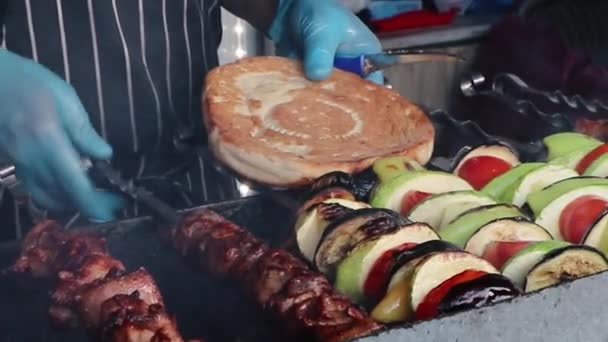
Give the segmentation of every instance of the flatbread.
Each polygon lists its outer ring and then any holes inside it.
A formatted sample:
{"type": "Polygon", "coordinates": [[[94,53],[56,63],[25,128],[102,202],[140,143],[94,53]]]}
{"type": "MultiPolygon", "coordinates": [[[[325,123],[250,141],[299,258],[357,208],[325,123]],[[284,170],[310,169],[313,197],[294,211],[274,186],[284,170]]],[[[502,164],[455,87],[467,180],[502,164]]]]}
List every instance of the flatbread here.
{"type": "Polygon", "coordinates": [[[305,79],[300,62],[284,58],[283,57],[251,57],[215,68],[208,73],[203,98],[203,113],[210,146],[216,158],[236,173],[252,181],[272,186],[287,187],[306,185],[326,173],[333,171],[356,173],[369,167],[380,157],[402,155],[424,164],[431,158],[434,141],[434,129],[426,113],[394,91],[363,79],[351,73],[335,70],[327,80],[316,82],[305,79]]]}

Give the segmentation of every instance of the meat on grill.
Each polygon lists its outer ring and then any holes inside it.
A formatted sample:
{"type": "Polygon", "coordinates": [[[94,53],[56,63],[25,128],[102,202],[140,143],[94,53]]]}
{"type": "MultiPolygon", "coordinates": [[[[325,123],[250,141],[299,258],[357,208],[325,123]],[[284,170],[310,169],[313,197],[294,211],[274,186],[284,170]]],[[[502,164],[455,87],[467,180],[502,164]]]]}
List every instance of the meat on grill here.
{"type": "Polygon", "coordinates": [[[327,342],[342,342],[380,330],[382,326],[373,320],[362,310],[349,301],[346,297],[336,292],[326,278],[313,272],[299,259],[280,249],[272,249],[244,229],[210,210],[203,209],[190,214],[172,232],[174,246],[185,256],[192,256],[200,260],[204,268],[214,274],[232,278],[247,286],[245,290],[250,291],[259,304],[283,324],[288,332],[301,332],[309,334],[318,341],[327,342]]]}
{"type": "Polygon", "coordinates": [[[49,313],[53,322],[59,326],[72,325],[81,321],[93,335],[103,341],[126,342],[183,342],[173,319],[165,310],[161,293],[152,276],[143,268],[127,273],[122,262],[111,257],[108,253],[105,239],[95,234],[63,230],[56,222],[46,220],[33,228],[24,239],[21,255],[11,269],[16,272],[27,273],[37,277],[47,277],[57,273],[58,282],[51,294],[51,305],[49,313]]]}

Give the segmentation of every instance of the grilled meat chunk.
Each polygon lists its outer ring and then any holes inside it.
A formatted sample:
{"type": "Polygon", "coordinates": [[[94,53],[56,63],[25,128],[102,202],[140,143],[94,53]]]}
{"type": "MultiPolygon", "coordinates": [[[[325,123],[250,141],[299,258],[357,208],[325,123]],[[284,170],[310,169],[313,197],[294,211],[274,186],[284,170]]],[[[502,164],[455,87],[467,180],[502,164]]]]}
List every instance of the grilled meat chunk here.
{"type": "Polygon", "coordinates": [[[151,275],[145,269],[141,268],[136,271],[119,277],[107,277],[100,281],[89,286],[85,286],[80,294],[79,307],[80,315],[88,327],[94,327],[99,325],[99,319],[101,306],[103,302],[117,295],[126,294],[130,294],[137,291],[142,301],[149,305],[158,304],[163,305],[162,296],[151,275]]]}
{"type": "Polygon", "coordinates": [[[169,317],[161,304],[154,304],[150,305],[140,298],[139,292],[136,291],[130,294],[125,294],[117,295],[105,301],[100,308],[100,326],[102,327],[99,332],[102,341],[127,342],[184,342],[176,328],[175,320],[171,317],[169,317]]]}
{"type": "Polygon", "coordinates": [[[127,274],[123,263],[107,254],[106,242],[104,238],[93,234],[64,230],[57,224],[51,221],[46,221],[36,226],[25,238],[21,255],[11,270],[17,272],[28,273],[37,277],[45,277],[57,273],[59,282],[51,293],[52,302],[49,312],[52,322],[60,326],[73,325],[82,321],[88,329],[103,341],[138,342],[183,342],[174,321],[165,311],[162,296],[152,276],[143,268],[127,274]]]}
{"type": "Polygon", "coordinates": [[[212,273],[238,280],[242,284],[246,284],[246,289],[257,300],[258,304],[264,308],[291,333],[302,333],[312,336],[316,341],[331,342],[341,342],[366,335],[383,328],[363,311],[334,290],[326,278],[311,271],[303,261],[280,249],[271,249],[244,229],[211,211],[204,209],[190,214],[172,233],[173,243],[184,255],[196,253],[203,267],[212,273]]]}
{"type": "Polygon", "coordinates": [[[36,225],[26,236],[22,244],[22,250],[20,256],[11,269],[13,272],[27,273],[35,277],[47,277],[60,271],[67,268],[77,269],[80,262],[89,255],[96,254],[107,254],[106,241],[104,238],[88,233],[77,233],[64,230],[56,222],[48,220],[36,225]]]}

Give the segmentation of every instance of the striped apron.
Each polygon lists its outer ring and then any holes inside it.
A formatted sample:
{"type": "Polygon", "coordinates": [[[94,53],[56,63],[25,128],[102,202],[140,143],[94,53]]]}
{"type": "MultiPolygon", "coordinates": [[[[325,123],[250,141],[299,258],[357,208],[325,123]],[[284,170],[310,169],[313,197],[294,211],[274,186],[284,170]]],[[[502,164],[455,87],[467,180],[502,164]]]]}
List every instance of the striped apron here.
{"type": "MultiPolygon", "coordinates": [[[[178,132],[190,132],[192,141],[205,145],[201,111],[201,92],[206,71],[218,64],[217,49],[221,40],[220,8],[217,0],[2,0],[0,6],[1,42],[3,48],[32,59],[55,72],[75,88],[95,128],[114,148],[114,165],[128,177],[137,179],[177,207],[186,207],[209,201],[217,201],[237,196],[234,179],[219,173],[211,163],[190,154],[178,153],[175,141],[178,132]]],[[[7,191],[3,191],[2,199],[0,240],[20,238],[30,226],[31,201],[16,202],[7,191]]],[[[76,213],[55,218],[70,224],[82,222],[82,218],[76,213]]],[[[123,217],[141,214],[140,209],[135,205],[124,210],[123,217]]]]}

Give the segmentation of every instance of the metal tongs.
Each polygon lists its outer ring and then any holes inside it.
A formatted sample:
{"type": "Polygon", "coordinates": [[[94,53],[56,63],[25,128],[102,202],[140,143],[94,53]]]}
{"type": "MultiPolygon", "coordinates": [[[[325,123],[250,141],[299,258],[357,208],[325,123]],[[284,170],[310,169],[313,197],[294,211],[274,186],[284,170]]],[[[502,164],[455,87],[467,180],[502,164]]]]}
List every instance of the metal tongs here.
{"type": "Polygon", "coordinates": [[[549,91],[540,90],[532,87],[516,75],[508,73],[502,73],[495,76],[494,80],[488,81],[482,74],[474,74],[469,77],[462,80],[460,85],[462,93],[466,96],[472,96],[486,94],[492,92],[499,95],[510,98],[514,101],[517,106],[532,106],[543,115],[552,115],[561,114],[562,109],[567,108],[576,111],[584,116],[591,117],[598,117],[603,114],[608,114],[608,105],[597,99],[586,99],[580,95],[566,95],[561,90],[549,91]]]}
{"type": "MultiPolygon", "coordinates": [[[[118,191],[128,196],[135,201],[144,205],[150,209],[156,216],[172,226],[177,224],[180,220],[180,216],[175,209],[168,204],[158,198],[150,191],[142,187],[138,186],[131,180],[124,179],[120,173],[112,167],[108,161],[92,161],[88,159],[81,159],[81,168],[87,171],[92,171],[97,173],[107,181],[118,191]]],[[[0,188],[9,190],[15,198],[27,198],[28,196],[22,187],[20,181],[16,178],[14,166],[10,165],[0,169],[0,188]]],[[[44,215],[43,213],[32,212],[38,219],[42,219],[44,215]]]]}
{"type": "Polygon", "coordinates": [[[157,216],[171,226],[176,226],[179,222],[181,217],[175,209],[157,197],[150,191],[141,186],[137,186],[133,181],[124,179],[119,172],[112,167],[108,161],[94,161],[92,164],[93,169],[107,179],[115,188],[135,201],[148,207],[157,216]]]}

